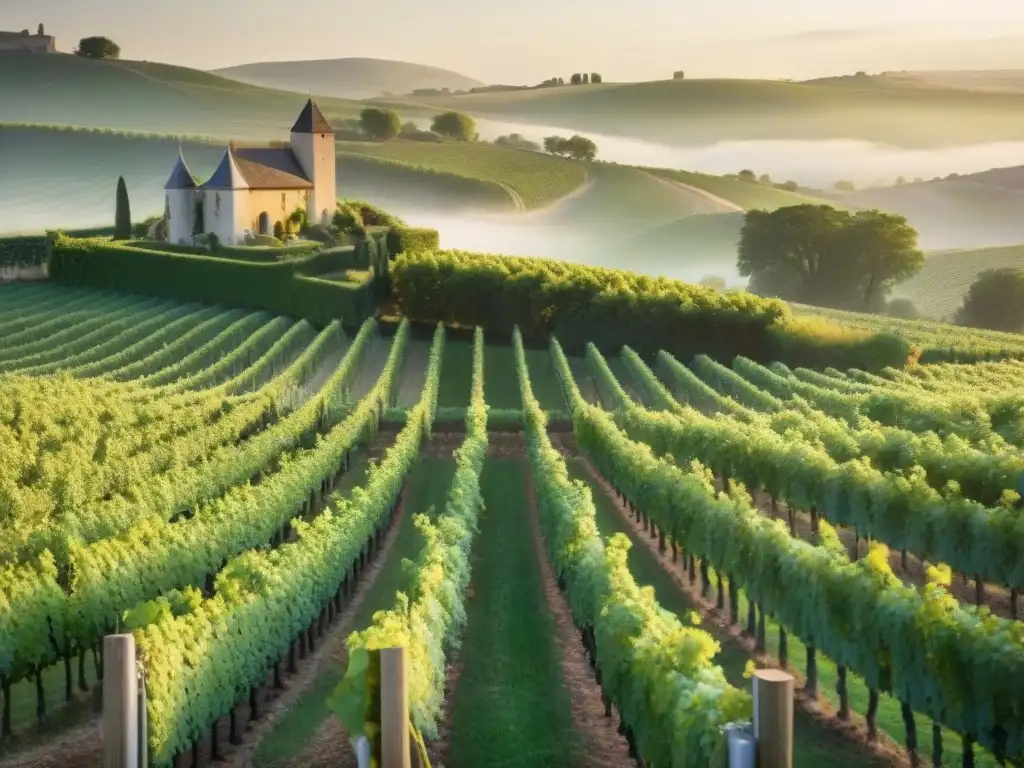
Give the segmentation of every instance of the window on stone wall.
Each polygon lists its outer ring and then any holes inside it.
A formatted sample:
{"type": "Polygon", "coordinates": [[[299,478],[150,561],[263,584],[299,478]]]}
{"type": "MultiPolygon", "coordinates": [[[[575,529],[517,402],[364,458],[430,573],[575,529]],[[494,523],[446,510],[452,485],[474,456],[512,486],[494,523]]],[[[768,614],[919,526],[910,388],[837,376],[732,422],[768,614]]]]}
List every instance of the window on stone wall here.
{"type": "Polygon", "coordinates": [[[286,193],[282,192],[281,197],[281,207],[282,211],[286,211],[286,193]]]}

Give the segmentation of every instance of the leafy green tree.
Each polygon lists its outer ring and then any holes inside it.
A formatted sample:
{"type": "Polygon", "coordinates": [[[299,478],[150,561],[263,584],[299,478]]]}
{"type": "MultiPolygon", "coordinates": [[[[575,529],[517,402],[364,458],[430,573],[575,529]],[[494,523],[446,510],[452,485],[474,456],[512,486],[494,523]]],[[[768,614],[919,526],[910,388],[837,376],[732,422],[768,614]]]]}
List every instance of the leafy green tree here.
{"type": "Polygon", "coordinates": [[[744,169],[737,174],[737,178],[742,181],[750,183],[757,183],[757,176],[753,171],[748,169],[744,169]]]}
{"type": "Polygon", "coordinates": [[[583,73],[582,76],[582,83],[585,84],[589,84],[589,74],[587,73],[583,73]]]}
{"type": "Polygon", "coordinates": [[[476,134],[476,127],[474,119],[470,116],[460,112],[450,111],[436,116],[433,120],[431,127],[431,131],[437,134],[461,141],[472,141],[476,134]]]}
{"type": "Polygon", "coordinates": [[[921,270],[925,257],[918,247],[918,234],[908,223],[905,217],[876,210],[863,210],[852,214],[839,234],[839,245],[835,256],[856,267],[862,309],[869,310],[879,299],[884,297],[894,283],[907,278],[921,270]]]}
{"type": "Polygon", "coordinates": [[[673,80],[683,80],[685,76],[684,71],[678,70],[673,73],[673,80]]]}
{"type": "Polygon", "coordinates": [[[40,36],[44,36],[45,34],[45,28],[43,22],[38,25],[37,31],[37,35],[40,36]]]}
{"type": "Polygon", "coordinates": [[[115,221],[114,240],[129,240],[132,236],[132,227],[129,198],[125,182],[122,175],[118,180],[116,192],[116,202],[115,221]]]}
{"type": "Polygon", "coordinates": [[[108,38],[100,36],[93,36],[80,39],[77,49],[73,52],[78,56],[83,58],[98,59],[108,59],[115,60],[120,58],[121,50],[119,46],[108,38]]]}
{"type": "Polygon", "coordinates": [[[597,73],[591,73],[590,78],[591,83],[602,83],[603,81],[601,74],[597,73]]]}
{"type": "Polygon", "coordinates": [[[591,161],[596,157],[597,151],[597,146],[592,140],[577,134],[563,141],[562,149],[564,153],[575,160],[582,160],[591,161]]]}
{"type": "Polygon", "coordinates": [[[361,131],[371,139],[383,141],[395,138],[400,133],[402,126],[400,115],[395,109],[371,108],[362,109],[360,114],[359,123],[361,131]]]}
{"type": "Polygon", "coordinates": [[[566,139],[556,135],[543,138],[543,147],[545,152],[555,155],[562,155],[565,151],[565,143],[566,139]]]}
{"type": "Polygon", "coordinates": [[[577,85],[582,84],[582,76],[578,73],[573,73],[569,82],[573,85],[577,85]]]}
{"type": "Polygon", "coordinates": [[[956,317],[957,324],[1000,331],[1017,332],[1024,330],[1024,270],[1017,268],[1000,268],[981,272],[971,286],[956,317]]]}
{"type": "Polygon", "coordinates": [[[754,210],[747,213],[741,233],[738,264],[740,275],[751,278],[752,289],[767,295],[832,307],[870,309],[878,306],[893,283],[914,274],[923,265],[923,255],[917,247],[917,234],[903,217],[874,210],[851,213],[825,205],[798,205],[772,211],[754,210]]]}

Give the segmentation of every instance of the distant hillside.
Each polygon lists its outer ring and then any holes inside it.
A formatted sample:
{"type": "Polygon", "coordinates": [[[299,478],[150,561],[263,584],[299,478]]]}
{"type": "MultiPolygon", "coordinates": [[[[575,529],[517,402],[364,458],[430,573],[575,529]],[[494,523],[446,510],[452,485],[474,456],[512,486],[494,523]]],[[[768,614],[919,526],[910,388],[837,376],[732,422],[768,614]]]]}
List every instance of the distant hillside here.
{"type": "MultiPolygon", "coordinates": [[[[208,178],[224,153],[224,143],[167,136],[128,135],[108,131],[0,126],[0,232],[38,231],[46,228],[91,226],[112,221],[117,179],[122,174],[126,180],[133,213],[138,218],[161,213],[164,207],[164,186],[176,160],[180,143],[191,171],[202,179],[208,178]]],[[[345,143],[337,163],[338,196],[366,199],[400,213],[462,212],[500,211],[515,212],[515,194],[528,197],[531,187],[515,188],[524,181],[521,177],[502,175],[503,162],[487,163],[486,146],[475,155],[477,174],[469,164],[441,163],[435,145],[426,144],[417,164],[386,157],[371,144],[345,143]]],[[[532,169],[553,188],[570,162],[536,154],[539,162],[532,169]]],[[[494,158],[505,159],[502,150],[493,146],[494,158]]],[[[414,148],[404,153],[412,161],[417,155],[414,148]]]]}
{"type": "Polygon", "coordinates": [[[925,85],[895,84],[882,78],[851,78],[806,83],[739,79],[675,80],[634,83],[605,83],[412,99],[419,106],[460,109],[480,116],[601,133],[618,134],[673,144],[691,144],[750,139],[865,139],[909,147],[1024,139],[1024,94],[982,92],[925,85]]]}
{"type": "Polygon", "coordinates": [[[929,254],[921,271],[911,279],[897,285],[892,295],[910,298],[922,314],[935,319],[947,319],[953,316],[962,303],[964,296],[978,275],[984,270],[1008,267],[1024,268],[1024,245],[1013,245],[1003,247],[955,250],[938,252],[929,254]]]}
{"type": "MultiPolygon", "coordinates": [[[[54,124],[135,131],[257,139],[285,137],[309,94],[305,88],[299,93],[261,88],[193,69],[149,62],[88,60],[72,55],[0,54],[0,123],[54,124]]],[[[355,101],[318,96],[318,104],[330,120],[355,117],[365,105],[355,101]]],[[[430,116],[431,109],[407,114],[409,118],[430,116]]]]}
{"type": "Polygon", "coordinates": [[[882,77],[892,82],[912,85],[962,89],[998,93],[1013,93],[1024,94],[1024,69],[1007,69],[1003,70],[966,70],[889,72],[883,73],[882,77]]]}
{"type": "Polygon", "coordinates": [[[921,245],[927,250],[938,250],[1019,244],[1024,240],[1024,167],[993,170],[941,180],[864,190],[841,196],[845,204],[861,207],[875,207],[904,215],[919,232],[921,245]]]}
{"type": "Polygon", "coordinates": [[[407,94],[418,89],[436,88],[465,89],[485,85],[480,81],[441,68],[399,61],[368,58],[342,58],[340,59],[255,63],[214,70],[215,74],[249,84],[304,93],[308,92],[349,99],[367,99],[389,94],[407,94]]]}

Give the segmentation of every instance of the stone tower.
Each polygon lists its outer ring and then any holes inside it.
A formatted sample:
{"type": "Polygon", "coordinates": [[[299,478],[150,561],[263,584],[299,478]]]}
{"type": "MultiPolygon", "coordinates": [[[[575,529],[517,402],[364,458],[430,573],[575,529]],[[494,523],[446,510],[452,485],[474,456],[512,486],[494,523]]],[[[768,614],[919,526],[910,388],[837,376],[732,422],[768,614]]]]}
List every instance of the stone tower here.
{"type": "Polygon", "coordinates": [[[307,212],[310,223],[328,223],[335,210],[337,197],[336,184],[336,159],[334,131],[314,102],[309,99],[291,130],[291,148],[307,178],[314,184],[309,196],[307,212]]]}

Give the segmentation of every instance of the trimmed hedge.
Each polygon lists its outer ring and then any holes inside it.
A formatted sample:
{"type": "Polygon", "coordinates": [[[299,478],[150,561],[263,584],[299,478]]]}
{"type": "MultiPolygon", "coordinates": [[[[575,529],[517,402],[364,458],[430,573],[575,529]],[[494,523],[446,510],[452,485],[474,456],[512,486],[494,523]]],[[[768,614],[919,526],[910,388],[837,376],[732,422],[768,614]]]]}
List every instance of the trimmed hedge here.
{"type": "Polygon", "coordinates": [[[323,247],[320,243],[310,242],[293,243],[279,247],[253,246],[234,246],[220,245],[214,252],[203,246],[196,245],[140,240],[126,242],[127,246],[153,251],[206,256],[229,259],[266,263],[274,263],[289,260],[296,260],[317,252],[323,247]]]}
{"type": "Polygon", "coordinates": [[[388,250],[392,255],[404,253],[414,253],[422,251],[434,251],[440,248],[439,232],[435,229],[399,226],[390,228],[387,237],[388,250]]]}
{"type": "Polygon", "coordinates": [[[251,309],[259,309],[308,320],[322,327],[337,318],[352,328],[375,312],[373,283],[359,284],[326,281],[300,274],[302,260],[265,263],[153,250],[96,240],[73,239],[59,236],[55,241],[50,263],[50,276],[55,282],[80,285],[251,309]]]}
{"type": "Polygon", "coordinates": [[[654,278],[630,272],[547,260],[450,251],[403,253],[391,266],[392,297],[404,315],[418,322],[485,327],[489,333],[510,333],[517,326],[525,338],[541,344],[553,333],[569,354],[583,355],[589,341],[605,352],[616,355],[625,344],[650,358],[662,349],[684,360],[703,353],[725,364],[739,355],[765,363],[775,360],[806,367],[854,367],[875,370],[888,365],[902,367],[911,353],[909,345],[892,335],[825,332],[805,322],[794,321],[785,303],[742,292],[720,293],[704,287],[665,278],[654,278]]]}

